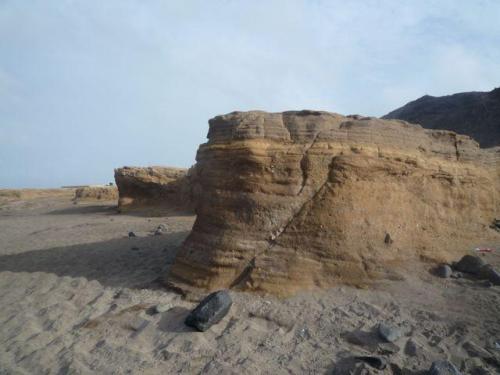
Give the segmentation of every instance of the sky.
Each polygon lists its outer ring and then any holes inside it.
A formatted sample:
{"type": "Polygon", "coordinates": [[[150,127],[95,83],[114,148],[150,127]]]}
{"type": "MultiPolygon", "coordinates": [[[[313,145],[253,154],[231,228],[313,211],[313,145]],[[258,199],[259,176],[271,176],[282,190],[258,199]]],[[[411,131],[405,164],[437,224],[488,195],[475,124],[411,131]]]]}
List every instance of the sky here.
{"type": "Polygon", "coordinates": [[[194,163],[198,144],[205,142],[209,118],[236,110],[260,110],[273,111],[315,109],[340,113],[380,116],[426,94],[437,96],[466,91],[488,91],[500,85],[500,0],[420,0],[310,1],[164,0],[79,0],[0,0],[0,188],[57,187],[63,185],[107,183],[113,181],[113,169],[125,165],[139,166],[156,165],[188,167],[194,163]]]}

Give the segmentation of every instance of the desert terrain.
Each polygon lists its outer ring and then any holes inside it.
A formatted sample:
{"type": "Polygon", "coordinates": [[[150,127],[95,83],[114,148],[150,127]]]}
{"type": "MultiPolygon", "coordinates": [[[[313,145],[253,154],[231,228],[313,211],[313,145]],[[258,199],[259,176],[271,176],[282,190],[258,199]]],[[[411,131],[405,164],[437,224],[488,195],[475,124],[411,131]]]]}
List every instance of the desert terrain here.
{"type": "MultiPolygon", "coordinates": [[[[410,263],[395,270],[390,279],[377,280],[368,289],[340,285],[312,292],[300,292],[284,299],[265,294],[229,291],[234,303],[230,311],[222,321],[205,332],[198,332],[184,325],[185,318],[197,302],[165,288],[163,283],[177,250],[190,231],[195,219],[193,215],[172,212],[159,216],[149,216],[147,212],[117,213],[116,201],[85,201],[74,203],[70,193],[12,195],[0,204],[0,374],[227,374],[427,374],[433,360],[448,360],[465,374],[494,374],[500,372],[500,287],[465,275],[460,278],[440,278],[430,272],[434,264],[410,263]],[[382,321],[398,329],[400,337],[389,343],[378,337],[377,328],[382,321]],[[388,363],[385,369],[377,370],[355,356],[377,356],[388,363]],[[160,225],[163,229],[159,235],[154,234],[160,225]]],[[[498,268],[500,264],[499,248],[483,254],[484,260],[498,268]]]]}

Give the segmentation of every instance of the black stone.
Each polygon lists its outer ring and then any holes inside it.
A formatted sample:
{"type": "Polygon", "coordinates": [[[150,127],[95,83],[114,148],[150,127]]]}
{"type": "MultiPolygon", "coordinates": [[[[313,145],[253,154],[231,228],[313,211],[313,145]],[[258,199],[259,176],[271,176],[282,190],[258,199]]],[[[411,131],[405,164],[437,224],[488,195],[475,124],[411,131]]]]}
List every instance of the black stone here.
{"type": "Polygon", "coordinates": [[[493,284],[494,285],[500,285],[500,272],[496,270],[490,265],[487,264],[487,265],[482,266],[479,272],[479,277],[480,277],[487,280],[493,284]]]}
{"type": "Polygon", "coordinates": [[[429,371],[429,375],[462,375],[461,373],[451,362],[442,360],[443,361],[437,361],[433,362],[429,371]]]}
{"type": "Polygon", "coordinates": [[[207,330],[213,325],[221,321],[229,311],[232,305],[232,300],[228,292],[224,290],[212,293],[200,302],[200,303],[187,317],[185,320],[185,325],[195,328],[200,331],[203,332],[207,330]]]}
{"type": "Polygon", "coordinates": [[[460,261],[456,263],[454,268],[459,271],[466,273],[477,275],[479,274],[481,269],[486,263],[483,259],[477,256],[469,255],[464,255],[460,261]]]}
{"type": "Polygon", "coordinates": [[[128,233],[128,237],[136,237],[135,233],[131,231],[128,233]]]}

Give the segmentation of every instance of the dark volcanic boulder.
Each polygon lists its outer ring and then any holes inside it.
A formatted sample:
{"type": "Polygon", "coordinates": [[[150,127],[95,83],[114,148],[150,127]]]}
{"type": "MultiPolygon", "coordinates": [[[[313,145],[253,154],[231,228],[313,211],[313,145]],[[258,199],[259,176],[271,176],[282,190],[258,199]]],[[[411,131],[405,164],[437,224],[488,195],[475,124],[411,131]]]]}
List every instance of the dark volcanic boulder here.
{"type": "Polygon", "coordinates": [[[185,321],[185,324],[202,332],[208,330],[213,325],[221,321],[229,311],[232,305],[232,299],[227,291],[218,291],[209,295],[203,300],[200,303],[187,317],[185,321]]]}
{"type": "Polygon", "coordinates": [[[458,271],[475,275],[479,275],[481,268],[486,264],[484,260],[478,256],[468,255],[464,255],[458,263],[455,264],[454,268],[458,271]]]}

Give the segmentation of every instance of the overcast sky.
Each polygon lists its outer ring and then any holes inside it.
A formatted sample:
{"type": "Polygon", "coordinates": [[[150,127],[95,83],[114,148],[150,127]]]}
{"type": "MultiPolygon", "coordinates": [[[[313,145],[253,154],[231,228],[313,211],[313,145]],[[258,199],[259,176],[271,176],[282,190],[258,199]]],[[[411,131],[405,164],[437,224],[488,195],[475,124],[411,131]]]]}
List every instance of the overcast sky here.
{"type": "Polygon", "coordinates": [[[340,113],[379,116],[425,94],[442,95],[464,91],[488,91],[500,85],[500,0],[374,1],[292,1],[181,0],[150,1],[106,0],[58,1],[0,0],[0,187],[55,187],[72,184],[105,183],[113,180],[113,168],[125,165],[166,165],[187,167],[193,164],[197,146],[206,140],[208,118],[235,110],[262,110],[321,109],[340,113]]]}

